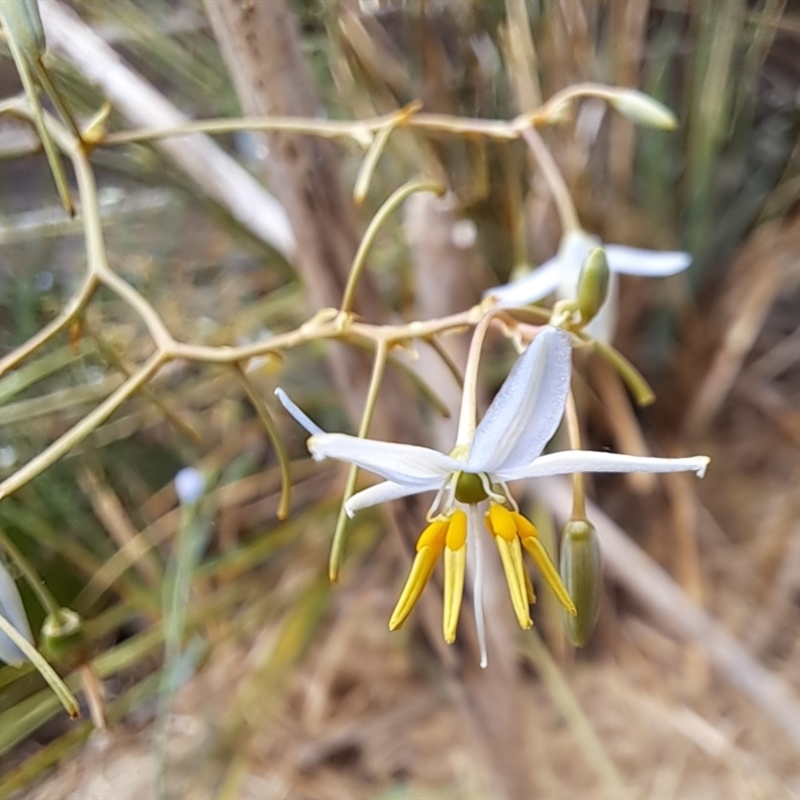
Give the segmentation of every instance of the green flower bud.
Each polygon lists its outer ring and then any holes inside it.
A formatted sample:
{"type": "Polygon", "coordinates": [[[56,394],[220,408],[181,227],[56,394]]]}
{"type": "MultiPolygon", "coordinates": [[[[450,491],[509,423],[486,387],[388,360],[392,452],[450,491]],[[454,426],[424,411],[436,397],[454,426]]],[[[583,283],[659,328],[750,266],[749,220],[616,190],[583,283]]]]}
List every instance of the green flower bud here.
{"type": "Polygon", "coordinates": [[[41,633],[42,648],[49,658],[58,663],[78,664],[86,658],[87,643],[84,635],[82,621],[77,613],[67,608],[61,608],[58,614],[51,614],[47,616],[42,626],[41,633]]]}
{"type": "Polygon", "coordinates": [[[481,478],[478,474],[462,472],[458,475],[455,492],[455,497],[459,502],[470,505],[479,503],[487,499],[488,495],[483,485],[481,478]]]}
{"type": "Polygon", "coordinates": [[[605,301],[607,296],[610,273],[605,253],[602,248],[595,248],[590,251],[583,264],[578,282],[577,295],[577,302],[582,324],[586,324],[593,319],[605,301]]]}
{"type": "Polygon", "coordinates": [[[629,89],[621,91],[616,97],[609,99],[610,104],[620,113],[635,123],[665,130],[675,130],[678,126],[678,121],[674,113],[664,105],[648,95],[636,90],[629,89]]]}
{"type": "Polygon", "coordinates": [[[575,605],[577,612],[575,616],[563,613],[563,621],[567,639],[575,646],[581,647],[587,643],[593,631],[598,614],[602,581],[601,558],[598,537],[594,526],[584,520],[572,520],[565,525],[562,531],[560,559],[560,576],[575,605]]]}

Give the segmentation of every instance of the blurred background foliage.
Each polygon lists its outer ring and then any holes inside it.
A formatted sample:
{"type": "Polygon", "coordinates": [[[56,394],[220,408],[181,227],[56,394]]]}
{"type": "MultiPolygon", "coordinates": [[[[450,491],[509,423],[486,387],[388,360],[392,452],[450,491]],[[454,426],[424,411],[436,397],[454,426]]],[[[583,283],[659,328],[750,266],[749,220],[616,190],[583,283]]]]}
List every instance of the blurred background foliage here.
{"type": "MultiPolygon", "coordinates": [[[[797,399],[800,155],[800,6],[787,0],[458,0],[295,0],[303,44],[328,115],[344,118],[385,113],[418,98],[428,111],[507,119],[574,82],[597,81],[641,88],[674,109],[682,122],[677,133],[637,129],[596,101],[583,102],[573,121],[543,133],[572,189],[584,227],[607,241],[693,253],[689,276],[649,284],[626,282],[618,343],[659,387],[661,402],[645,417],[647,436],[662,450],[676,444],[716,456],[699,507],[698,542],[683,550],[671,540],[681,489],[633,498],[619,481],[603,481],[605,506],[701,601],[800,691],[797,643],[798,508],[790,493],[800,435],[797,399]],[[687,560],[698,559],[701,585],[686,585],[687,560]]],[[[128,748],[130,779],[149,748],[159,698],[174,692],[180,712],[170,724],[169,775],[181,796],[277,796],[453,797],[486,794],[487,779],[443,692],[441,668],[412,631],[390,639],[383,626],[403,569],[396,544],[384,538],[378,519],[365,515],[352,526],[346,579],[332,591],[324,570],[342,484],[335,469],[306,462],[300,431],[287,426],[295,484],[294,513],[277,523],[279,475],[271,447],[249,403],[227,371],[176,363],[62,461],[0,505],[0,528],[30,560],[59,602],[83,614],[89,647],[81,663],[58,665],[72,688],[102,680],[104,716],[116,737],[82,752],[92,721],[69,722],[34,670],[0,667],[0,797],[27,790],[34,796],[103,796],[97,770],[109,748],[128,748]],[[182,541],[172,478],[187,463],[214,477],[199,514],[209,543],[196,564],[182,541]],[[180,563],[194,571],[184,633],[172,631],[162,609],[180,563]],[[185,643],[169,682],[162,681],[164,642],[172,634],[185,643]]],[[[800,791],[796,754],[745,701],[707,674],[692,653],[650,624],[610,588],[598,636],[576,668],[562,644],[549,642],[620,774],[635,796],[796,796],[800,791]]],[[[152,301],[176,338],[197,343],[240,344],[298,326],[307,312],[291,267],[205,196],[163,155],[147,144],[94,150],[109,257],[113,267],[152,301]]],[[[561,233],[547,192],[521,146],[397,132],[376,174],[361,221],[399,184],[419,171],[445,179],[477,230],[480,261],[474,283],[482,289],[553,255],[561,233]]],[[[77,327],[0,381],[0,479],[11,474],[112,391],[149,351],[142,324],[119,301],[102,291],[77,327]]],[[[0,354],[9,352],[53,318],[78,285],[86,262],[80,226],[61,212],[43,156],[29,154],[25,129],[0,117],[0,354]]],[[[70,4],[122,57],[192,118],[237,115],[240,108],[200,3],[189,0],[74,1],[70,4]]],[[[609,783],[583,760],[573,724],[563,725],[552,704],[553,684],[528,674],[532,769],[541,796],[608,795],[609,783]]],[[[316,344],[256,365],[250,376],[267,398],[278,379],[325,428],[347,428],[316,344]]],[[[402,225],[384,231],[371,262],[388,309],[413,319],[414,281],[402,225]]],[[[72,110],[88,118],[104,99],[74,68],[54,55],[48,62],[72,110]]],[[[255,137],[244,133],[219,137],[218,142],[253,170],[268,155],[255,137]]],[[[0,60],[0,97],[21,90],[11,62],[0,60]]],[[[351,184],[360,163],[355,147],[342,147],[342,168],[351,184]]],[[[45,613],[20,581],[33,629],[45,613]]],[[[605,446],[608,433],[597,423],[593,445],[605,446]]],[[[126,128],[112,109],[109,129],[126,128]]]]}

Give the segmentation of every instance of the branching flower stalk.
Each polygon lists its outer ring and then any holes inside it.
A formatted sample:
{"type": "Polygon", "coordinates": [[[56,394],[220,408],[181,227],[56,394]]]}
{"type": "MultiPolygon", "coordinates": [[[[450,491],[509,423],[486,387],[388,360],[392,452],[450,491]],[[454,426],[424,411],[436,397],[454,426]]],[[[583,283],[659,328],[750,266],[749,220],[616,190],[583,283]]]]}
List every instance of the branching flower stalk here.
{"type": "Polygon", "coordinates": [[[413,191],[443,192],[447,188],[428,180],[411,180],[393,192],[370,222],[353,262],[340,309],[323,309],[297,329],[240,347],[203,346],[176,341],[151,302],[112,270],[107,261],[94,175],[86,149],[202,132],[220,134],[238,130],[280,131],[351,140],[367,151],[353,191],[358,202],[364,198],[391,133],[399,128],[471,138],[484,137],[500,141],[526,140],[552,191],[566,236],[584,236],[565,181],[536,128],[564,121],[580,97],[600,97],[637,123],[670,128],[675,119],[665,107],[636,91],[585,83],[559,93],[540,107],[508,121],[473,119],[422,112],[417,102],[386,116],[348,122],[280,117],[191,122],[167,129],[94,134],[88,138],[32,107],[24,98],[0,102],[0,113],[12,113],[39,124],[74,167],[86,242],[87,270],[81,287],[57,318],[0,362],[0,378],[80,318],[100,286],[108,288],[143,320],[155,350],[114,392],[62,436],[0,484],[0,500],[12,494],[69,452],[155,377],[165,364],[178,360],[231,366],[235,371],[275,447],[283,482],[279,516],[289,513],[289,463],[271,413],[246,374],[249,360],[310,342],[331,339],[374,349],[373,373],[357,438],[323,432],[279,390],[279,399],[311,435],[308,446],[315,458],[335,458],[351,463],[331,554],[330,578],[336,580],[343,555],[346,518],[360,508],[430,490],[436,492],[411,573],[389,625],[393,629],[403,624],[441,556],[445,565],[444,639],[455,640],[466,571],[470,571],[482,664],[486,663],[486,635],[482,607],[484,557],[483,528],[493,537],[506,574],[511,601],[521,628],[531,627],[529,605],[535,597],[522,561],[522,549],[527,551],[570,615],[576,608],[539,540],[535,527],[521,515],[506,483],[539,475],[574,474],[576,516],[585,514],[582,471],[704,471],[707,458],[657,459],[581,451],[574,402],[568,398],[572,347],[583,343],[595,347],[622,375],[641,403],[652,398],[646,382],[621,355],[563,317],[563,327],[518,325],[519,317],[547,324],[550,312],[533,309],[500,309],[493,297],[451,316],[396,325],[377,325],[355,319],[351,308],[369,250],[384,222],[413,191]],[[395,345],[407,347],[418,339],[429,343],[463,387],[457,439],[450,455],[423,448],[366,439],[387,362],[395,345]],[[520,342],[523,329],[534,336],[479,424],[477,418],[478,371],[485,333],[499,319],[506,325],[504,333],[520,342]],[[440,345],[439,336],[475,328],[464,377],[440,345]],[[540,455],[564,415],[566,405],[572,450],[540,455]],[[354,494],[359,467],[383,477],[384,482],[354,494]]]}
{"type": "Polygon", "coordinates": [[[665,106],[637,91],[602,84],[584,83],[567,88],[555,95],[538,108],[521,114],[508,121],[465,117],[420,111],[418,102],[388,114],[360,120],[346,121],[281,116],[212,119],[191,121],[175,126],[156,129],[144,129],[107,133],[100,144],[106,146],[144,142],[196,133],[220,135],[238,131],[259,131],[303,134],[333,139],[350,139],[366,149],[370,148],[376,135],[387,128],[391,130],[403,128],[470,138],[480,137],[510,142],[520,137],[523,131],[531,127],[542,127],[563,122],[571,115],[573,101],[587,97],[601,98],[638,123],[661,128],[675,127],[675,117],[665,106]],[[631,117],[632,106],[638,112],[635,118],[631,117]]]}

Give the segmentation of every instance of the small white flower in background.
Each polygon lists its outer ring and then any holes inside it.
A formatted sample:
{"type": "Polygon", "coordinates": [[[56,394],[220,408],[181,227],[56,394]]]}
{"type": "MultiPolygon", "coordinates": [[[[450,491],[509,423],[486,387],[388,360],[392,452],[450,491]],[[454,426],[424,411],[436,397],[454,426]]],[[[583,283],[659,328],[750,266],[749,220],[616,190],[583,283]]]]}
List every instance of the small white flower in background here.
{"type": "Polygon", "coordinates": [[[204,475],[198,470],[194,468],[188,467],[180,470],[176,475],[174,479],[176,494],[181,505],[186,505],[195,503],[201,498],[205,491],[206,484],[204,475]]]}
{"type": "MultiPolygon", "coordinates": [[[[33,644],[33,638],[20,596],[14,580],[0,560],[0,613],[23,637],[33,644]]],[[[0,659],[10,666],[19,666],[27,659],[20,649],[4,633],[0,632],[0,659]]]]}
{"type": "Polygon", "coordinates": [[[533,591],[521,557],[524,548],[567,610],[574,614],[576,610],[531,522],[521,515],[507,485],[510,481],[578,472],[660,472],[693,471],[702,476],[710,459],[703,457],[668,459],[629,456],[602,452],[570,451],[541,455],[561,422],[568,394],[571,374],[571,348],[569,336],[564,330],[545,326],[515,364],[474,433],[470,442],[448,455],[426,447],[378,441],[322,431],[279,388],[275,392],[286,409],[311,435],[306,444],[315,460],[330,458],[348,462],[382,477],[384,481],[355,494],[344,504],[348,515],[383,502],[425,492],[437,492],[428,516],[429,524],[419,538],[413,569],[390,621],[390,630],[403,624],[442,555],[445,569],[444,636],[448,644],[455,639],[469,550],[476,621],[483,667],[486,663],[486,642],[483,612],[483,527],[493,536],[503,564],[515,613],[522,628],[530,627],[529,603],[533,602],[533,591]]]}
{"type": "Polygon", "coordinates": [[[573,299],[576,295],[578,281],[583,263],[592,249],[602,247],[605,253],[610,273],[607,299],[594,318],[585,328],[586,332],[601,341],[610,342],[613,337],[616,323],[619,273],[651,277],[671,276],[685,270],[691,263],[691,254],[678,251],[655,251],[633,248],[627,246],[602,243],[599,238],[580,230],[567,232],[562,239],[557,255],[529,273],[505,285],[491,288],[483,296],[493,296],[502,307],[520,307],[539,301],[555,291],[559,299],[573,299]]]}
{"type": "Polygon", "coordinates": [[[18,459],[18,455],[14,447],[10,445],[0,446],[0,470],[5,470],[10,469],[14,466],[18,459]]]}

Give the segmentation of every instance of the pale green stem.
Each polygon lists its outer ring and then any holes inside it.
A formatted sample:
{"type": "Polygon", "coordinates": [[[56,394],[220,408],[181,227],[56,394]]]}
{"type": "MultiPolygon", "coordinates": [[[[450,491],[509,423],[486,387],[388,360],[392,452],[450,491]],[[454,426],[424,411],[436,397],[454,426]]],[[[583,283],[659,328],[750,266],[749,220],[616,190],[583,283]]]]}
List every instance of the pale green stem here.
{"type": "MultiPolygon", "coordinates": [[[[182,419],[166,402],[161,400],[155,393],[146,387],[141,388],[141,394],[156,406],[177,428],[181,430],[196,443],[202,443],[202,436],[189,422],[182,419]]],[[[114,347],[105,342],[100,334],[90,329],[84,321],[84,327],[96,342],[101,355],[121,372],[127,378],[131,378],[131,371],[117,353],[114,347]]]]}
{"type": "MultiPolygon", "coordinates": [[[[522,129],[541,122],[535,114],[527,113],[509,121],[459,117],[454,115],[427,113],[410,113],[398,121],[398,111],[387,115],[362,120],[346,121],[322,120],[314,118],[292,117],[256,117],[233,119],[226,118],[189,121],[178,125],[156,129],[143,129],[108,133],[100,144],[104,146],[144,142],[196,133],[219,135],[233,132],[254,130],[303,134],[327,138],[351,138],[366,148],[370,146],[374,134],[386,127],[403,127],[468,137],[482,137],[504,141],[511,141],[518,138],[522,129]]],[[[549,122],[542,118],[541,123],[549,122]]]]}
{"type": "Polygon", "coordinates": [[[384,203],[370,222],[363,236],[351,267],[340,310],[345,313],[351,312],[358,282],[366,264],[366,257],[381,227],[393,211],[410,195],[417,192],[431,192],[440,195],[446,190],[438,183],[430,181],[411,181],[398,188],[384,203]]]}
{"type": "Polygon", "coordinates": [[[76,718],[80,715],[78,701],[52,667],[28,640],[14,628],[8,620],[0,614],[0,632],[6,635],[16,645],[39,672],[57,697],[71,718],[76,718]]]}
{"type": "Polygon", "coordinates": [[[540,167],[553,197],[562,224],[563,234],[582,230],[577,212],[566,183],[552,155],[542,139],[541,135],[532,126],[520,132],[522,136],[530,148],[540,167]]]}
{"type": "Polygon", "coordinates": [[[441,359],[453,376],[459,387],[463,388],[464,384],[464,376],[462,370],[439,340],[437,336],[431,336],[425,339],[425,340],[441,359]]]}
{"type": "MultiPolygon", "coordinates": [[[[358,473],[358,466],[351,465],[348,472],[342,503],[339,512],[335,529],[329,562],[329,577],[332,582],[337,582],[341,564],[343,560],[346,528],[348,520],[344,505],[354,492],[358,473]]],[[[358,436],[363,439],[368,435],[388,355],[388,343],[382,340],[377,345],[370,382],[358,436]]]]}
{"type": "Polygon", "coordinates": [[[265,428],[274,448],[278,461],[281,477],[281,494],[277,514],[278,520],[284,520],[289,514],[291,503],[291,484],[292,480],[289,459],[276,425],[266,405],[240,363],[235,366],[237,376],[258,416],[265,428]]]}
{"type": "MultiPolygon", "coordinates": [[[[581,450],[582,448],[579,419],[573,391],[569,390],[565,413],[571,450],[581,450]]],[[[573,485],[573,506],[572,519],[586,520],[585,495],[585,481],[583,473],[575,472],[572,477],[573,485]]]]}
{"type": "Polygon", "coordinates": [[[274,336],[268,340],[238,347],[222,347],[195,345],[175,342],[170,351],[173,358],[209,363],[224,364],[245,360],[320,340],[358,338],[371,343],[382,341],[392,344],[415,338],[425,338],[450,331],[457,331],[474,325],[485,315],[485,304],[479,304],[465,311],[445,317],[396,325],[375,325],[351,321],[343,327],[337,318],[318,322],[310,321],[292,331],[274,336]]]}
{"type": "Polygon", "coordinates": [[[70,216],[74,215],[74,207],[60,154],[54,145],[49,131],[46,125],[36,89],[23,54],[13,37],[7,35],[7,41],[16,67],[29,102],[32,113],[32,120],[36,128],[47,158],[58,193],[64,208],[70,216]]]}
{"type": "Polygon", "coordinates": [[[61,618],[61,608],[28,561],[6,533],[0,528],[0,544],[39,600],[42,606],[48,613],[57,619],[61,618]]]}
{"type": "Polygon", "coordinates": [[[456,442],[456,447],[462,447],[470,444],[474,435],[477,423],[477,395],[478,373],[484,339],[493,319],[500,310],[492,309],[485,314],[476,326],[470,345],[464,377],[461,407],[456,442]]]}
{"type": "Polygon", "coordinates": [[[421,103],[414,102],[397,112],[395,122],[387,125],[378,130],[363,161],[354,186],[353,197],[356,204],[360,205],[366,197],[372,178],[380,157],[384,150],[390,136],[400,123],[404,122],[421,108],[421,103]]]}
{"type": "Polygon", "coordinates": [[[615,348],[600,341],[592,339],[583,333],[576,334],[584,341],[590,342],[596,352],[608,362],[622,378],[632,393],[638,405],[643,408],[656,400],[655,393],[641,373],[615,348]]]}
{"type": "Polygon", "coordinates": [[[116,410],[154,376],[165,362],[166,358],[163,353],[155,353],[149,360],[104,401],[78,423],[30,461],[23,467],[0,484],[0,500],[12,494],[57,461],[89,435],[116,410]]]}
{"type": "Polygon", "coordinates": [[[89,302],[97,289],[99,284],[97,278],[94,274],[89,274],[85,279],[81,287],[58,316],[39,331],[24,344],[0,360],[0,378],[16,367],[38,349],[67,328],[74,318],[78,316],[89,302]]]}

